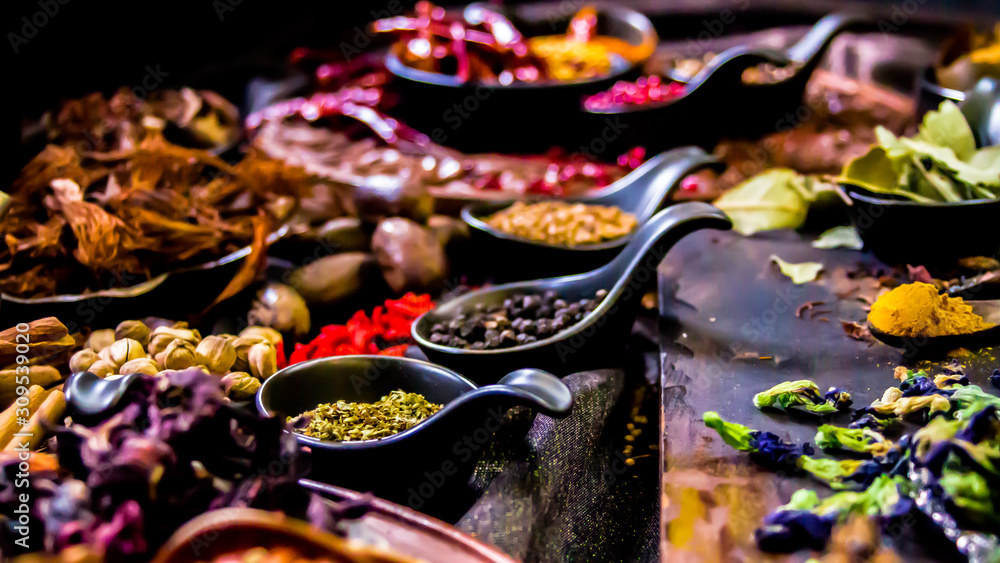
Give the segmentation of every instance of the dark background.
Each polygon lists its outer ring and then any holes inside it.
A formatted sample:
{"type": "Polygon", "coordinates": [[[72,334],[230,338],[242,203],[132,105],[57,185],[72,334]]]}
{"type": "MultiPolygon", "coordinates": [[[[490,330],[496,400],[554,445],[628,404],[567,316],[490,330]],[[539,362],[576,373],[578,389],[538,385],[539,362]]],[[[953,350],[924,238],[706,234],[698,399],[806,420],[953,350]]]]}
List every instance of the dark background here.
{"type": "MultiPolygon", "coordinates": [[[[186,84],[214,88],[241,105],[247,78],[256,75],[280,75],[289,51],[301,45],[337,48],[343,40],[350,42],[368,21],[391,6],[412,6],[413,0],[351,1],[347,0],[266,2],[257,0],[177,0],[169,2],[139,2],[80,0],[4,0],[2,23],[6,97],[2,138],[5,149],[0,180],[5,186],[23,163],[17,152],[22,119],[36,117],[61,98],[78,96],[97,90],[110,92],[120,85],[139,86],[151,67],[165,75],[161,86],[170,87],[186,84]],[[22,18],[44,23],[33,32],[22,18]],[[43,11],[46,6],[57,13],[51,17],[43,11]],[[16,54],[11,41],[18,42],[16,54]]],[[[877,10],[886,22],[897,12],[908,12],[902,32],[919,33],[924,26],[939,27],[961,19],[989,22],[1000,18],[999,0],[794,1],[728,0],[625,0],[616,3],[634,6],[650,14],[662,37],[685,37],[700,30],[705,18],[724,8],[749,3],[755,17],[741,18],[726,29],[727,33],[794,23],[811,23],[820,13],[841,7],[862,6],[877,10]]],[[[586,4],[586,0],[559,0],[551,4],[555,9],[571,12],[586,4]]]]}

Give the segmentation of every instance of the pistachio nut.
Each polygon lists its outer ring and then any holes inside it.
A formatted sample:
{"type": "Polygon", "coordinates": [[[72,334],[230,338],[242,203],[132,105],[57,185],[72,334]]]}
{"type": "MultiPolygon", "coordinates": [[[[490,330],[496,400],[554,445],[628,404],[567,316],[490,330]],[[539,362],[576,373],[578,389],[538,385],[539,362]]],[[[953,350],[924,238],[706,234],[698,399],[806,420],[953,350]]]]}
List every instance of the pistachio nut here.
{"type": "Polygon", "coordinates": [[[239,337],[253,337],[262,338],[268,341],[273,345],[277,346],[278,342],[282,342],[282,336],[278,331],[270,327],[258,326],[249,326],[240,332],[239,337]]]}
{"type": "Polygon", "coordinates": [[[128,375],[134,373],[141,373],[149,375],[155,375],[161,371],[161,366],[152,359],[148,358],[138,358],[127,362],[119,368],[118,373],[121,375],[128,375]]]}
{"type": "Polygon", "coordinates": [[[195,348],[190,342],[179,339],[175,339],[167,345],[166,349],[156,356],[156,361],[166,369],[184,369],[192,366],[197,363],[196,358],[195,348]]]}
{"type": "Polygon", "coordinates": [[[201,340],[195,349],[196,353],[196,362],[207,367],[210,373],[219,374],[223,374],[228,372],[236,360],[237,356],[234,346],[224,337],[210,335],[201,340]]]}
{"type": "Polygon", "coordinates": [[[130,338],[136,341],[145,348],[149,345],[150,335],[150,330],[143,322],[135,320],[127,320],[119,324],[115,330],[114,334],[116,339],[130,338]]]}
{"type": "Polygon", "coordinates": [[[115,340],[114,330],[110,329],[104,329],[92,332],[87,342],[87,347],[97,352],[99,352],[112,344],[115,340]]]}
{"type": "Polygon", "coordinates": [[[147,357],[145,350],[136,340],[128,338],[124,338],[114,342],[109,348],[109,353],[110,359],[115,365],[119,367],[134,359],[147,357]]]}
{"type": "Polygon", "coordinates": [[[160,327],[151,332],[149,347],[149,352],[154,356],[165,350],[170,343],[175,340],[181,340],[196,345],[201,339],[200,333],[196,330],[184,328],[160,327]]]}
{"type": "Polygon", "coordinates": [[[232,343],[236,355],[236,359],[230,369],[234,371],[249,371],[248,351],[255,344],[262,342],[269,342],[262,336],[239,336],[232,343]]]}
{"type": "Polygon", "coordinates": [[[117,371],[117,366],[110,362],[103,360],[98,360],[91,365],[87,370],[89,372],[103,379],[110,375],[114,375],[117,371]]]}
{"type": "Polygon", "coordinates": [[[250,347],[248,351],[248,361],[251,372],[254,376],[264,381],[277,371],[277,355],[275,347],[268,342],[260,342],[250,347]]]}
{"type": "Polygon", "coordinates": [[[246,372],[231,372],[222,378],[226,396],[233,400],[239,401],[252,400],[261,386],[260,381],[246,372]]]}
{"type": "Polygon", "coordinates": [[[71,358],[69,364],[72,372],[77,373],[87,371],[93,364],[99,360],[98,354],[90,348],[84,348],[74,354],[71,358]]]}

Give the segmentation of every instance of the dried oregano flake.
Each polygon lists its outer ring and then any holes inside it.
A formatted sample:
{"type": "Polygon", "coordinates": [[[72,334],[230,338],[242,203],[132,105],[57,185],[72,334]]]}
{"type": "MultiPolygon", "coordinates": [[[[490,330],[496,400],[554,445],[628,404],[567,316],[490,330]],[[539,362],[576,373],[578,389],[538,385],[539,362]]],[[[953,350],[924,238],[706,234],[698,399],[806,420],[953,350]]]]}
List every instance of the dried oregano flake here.
{"type": "Polygon", "coordinates": [[[401,390],[395,390],[373,403],[357,403],[342,401],[334,403],[321,404],[314,409],[288,419],[299,432],[307,436],[333,441],[356,441],[380,439],[406,430],[418,424],[441,409],[442,405],[429,402],[423,395],[416,393],[408,393],[401,390]]]}

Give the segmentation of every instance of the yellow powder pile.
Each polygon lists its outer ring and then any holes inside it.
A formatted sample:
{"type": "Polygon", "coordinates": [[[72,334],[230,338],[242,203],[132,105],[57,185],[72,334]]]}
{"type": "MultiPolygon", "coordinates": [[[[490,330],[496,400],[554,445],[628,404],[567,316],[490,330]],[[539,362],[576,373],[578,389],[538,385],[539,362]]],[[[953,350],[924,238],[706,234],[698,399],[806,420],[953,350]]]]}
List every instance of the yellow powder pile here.
{"type": "Polygon", "coordinates": [[[954,298],[940,294],[934,285],[919,282],[900,286],[879,297],[873,305],[868,317],[869,322],[876,328],[888,334],[904,337],[914,337],[918,336],[931,337],[972,333],[992,327],[982,317],[973,312],[972,308],[961,298],[954,298]]]}

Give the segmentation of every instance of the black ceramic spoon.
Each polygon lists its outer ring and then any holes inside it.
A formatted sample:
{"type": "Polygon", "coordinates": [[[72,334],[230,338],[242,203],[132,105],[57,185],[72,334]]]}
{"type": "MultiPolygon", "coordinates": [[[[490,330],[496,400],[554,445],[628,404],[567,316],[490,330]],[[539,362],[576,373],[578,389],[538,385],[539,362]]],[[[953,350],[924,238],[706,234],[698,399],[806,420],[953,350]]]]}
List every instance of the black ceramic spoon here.
{"type": "Polygon", "coordinates": [[[869,322],[868,327],[873,336],[887,345],[903,349],[906,355],[911,356],[927,353],[943,352],[963,348],[974,350],[1000,343],[1000,300],[969,300],[965,302],[972,307],[973,311],[993,326],[985,330],[966,334],[930,337],[902,337],[889,334],[879,329],[869,322]]]}
{"type": "MultiPolygon", "coordinates": [[[[667,101],[636,106],[625,104],[587,110],[591,115],[615,120],[624,133],[617,139],[616,150],[627,146],[644,146],[649,150],[660,150],[684,144],[710,145],[722,138],[753,138],[758,135],[790,128],[803,119],[803,100],[806,84],[832,41],[840,32],[866,21],[862,16],[845,13],[834,13],[823,18],[797,43],[785,50],[764,47],[740,46],[729,49],[714,58],[688,82],[680,95],[667,101]],[[797,65],[794,73],[779,82],[759,84],[746,83],[743,79],[744,71],[763,63],[770,63],[778,66],[797,65]]],[[[593,121],[590,128],[598,127],[593,121]]]]}
{"type": "Polygon", "coordinates": [[[90,420],[100,420],[106,418],[115,412],[126,397],[131,393],[141,393],[150,392],[150,389],[137,389],[138,383],[144,380],[142,374],[131,374],[123,376],[103,379],[88,371],[74,373],[65,381],[64,388],[69,414],[78,422],[86,422],[90,420]]]}
{"type": "MultiPolygon", "coordinates": [[[[499,202],[484,202],[467,205],[461,212],[462,218],[469,226],[481,256],[488,257],[492,266],[490,270],[505,280],[519,280],[584,272],[605,264],[620,252],[630,240],[630,236],[595,244],[568,246],[537,241],[506,233],[489,225],[486,221],[493,214],[511,205],[511,201],[499,202]]],[[[668,201],[685,176],[709,166],[719,172],[725,168],[720,161],[699,148],[685,146],[656,156],[623,178],[606,187],[583,196],[563,199],[563,201],[616,207],[634,215],[639,227],[646,222],[668,201]]]]}
{"type": "MultiPolygon", "coordinates": [[[[420,70],[404,64],[391,48],[385,58],[385,67],[395,78],[394,84],[401,92],[393,114],[408,125],[427,134],[435,142],[467,152],[508,152],[520,154],[545,151],[560,145],[576,149],[573,144],[593,136],[580,126],[580,102],[583,97],[608,89],[618,80],[630,80],[638,77],[644,61],[628,61],[621,57],[611,57],[611,70],[607,75],[570,82],[547,81],[534,83],[465,82],[452,75],[420,70]]],[[[642,13],[619,6],[604,5],[598,8],[598,32],[624,40],[634,46],[657,44],[657,35],[652,23],[642,13]]],[[[518,7],[518,14],[509,15],[524,36],[561,34],[573,13],[564,14],[563,23],[548,18],[553,12],[536,12],[537,18],[520,17],[529,11],[518,7]]]]}
{"type": "Polygon", "coordinates": [[[437,472],[446,461],[456,468],[450,477],[460,471],[468,476],[490,436],[498,430],[505,411],[511,406],[525,406],[558,419],[569,414],[573,401],[568,387],[556,377],[536,369],[519,369],[508,374],[495,385],[478,387],[457,373],[430,363],[412,359],[380,356],[340,356],[299,363],[282,370],[264,382],[257,396],[257,410],[266,416],[294,416],[313,409],[320,403],[351,402],[373,402],[395,390],[420,393],[429,401],[443,405],[440,411],[406,431],[377,440],[342,442],[327,441],[294,433],[298,442],[312,450],[315,468],[325,478],[353,488],[381,493],[404,490],[403,484],[417,485],[424,472],[437,472]],[[351,471],[329,471],[348,466],[351,471]]]}
{"type": "Polygon", "coordinates": [[[676,205],[660,212],[640,228],[617,257],[601,268],[582,274],[506,284],[473,291],[443,304],[418,318],[412,326],[411,334],[427,357],[432,361],[459,371],[474,381],[484,383],[495,381],[505,373],[521,367],[534,367],[562,375],[578,370],[614,366],[620,358],[614,356],[627,341],[646,285],[656,280],[656,269],[670,248],[686,235],[697,230],[710,228],[723,230],[731,228],[731,222],[722,211],[706,203],[690,202],[676,205]],[[516,294],[540,294],[552,290],[568,302],[592,297],[601,289],[609,292],[597,308],[575,325],[550,337],[536,342],[503,349],[481,350],[460,349],[429,342],[433,324],[449,321],[459,314],[471,311],[478,304],[493,306],[516,294]]]}

